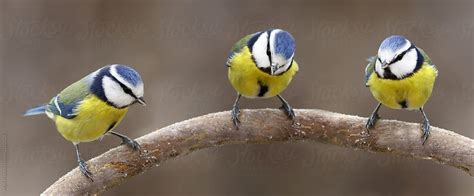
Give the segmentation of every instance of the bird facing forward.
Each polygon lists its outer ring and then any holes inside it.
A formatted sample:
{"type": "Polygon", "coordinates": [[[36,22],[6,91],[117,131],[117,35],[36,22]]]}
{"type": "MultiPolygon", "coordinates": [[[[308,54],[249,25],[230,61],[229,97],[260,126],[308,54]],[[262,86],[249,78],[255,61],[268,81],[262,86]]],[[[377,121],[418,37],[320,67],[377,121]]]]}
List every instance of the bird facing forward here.
{"type": "Polygon", "coordinates": [[[63,90],[57,95],[51,99],[49,103],[27,110],[25,116],[41,114],[45,114],[55,122],[58,131],[64,138],[74,144],[80,171],[88,178],[92,181],[92,175],[83,159],[81,157],[79,150],[79,143],[97,140],[106,134],[114,135],[122,139],[122,143],[129,146],[134,150],[139,150],[140,146],[137,142],[124,135],[112,131],[122,120],[128,110],[129,106],[137,102],[145,106],[143,98],[144,90],[144,84],[139,74],[133,69],[125,65],[115,64],[103,67],[72,84],[63,90]]]}
{"type": "Polygon", "coordinates": [[[285,90],[291,81],[293,76],[298,70],[298,64],[294,61],[295,49],[295,41],[293,37],[289,32],[279,29],[270,29],[268,30],[259,32],[248,35],[239,40],[233,47],[228,57],[226,64],[228,68],[228,78],[231,84],[237,92],[237,97],[234,103],[231,114],[234,125],[238,128],[240,122],[239,117],[240,112],[239,105],[239,101],[242,95],[248,98],[268,98],[277,96],[283,104],[282,108],[290,119],[294,122],[295,116],[293,109],[288,103],[280,94],[284,90],[285,90]]]}
{"type": "Polygon", "coordinates": [[[380,45],[377,56],[369,58],[369,63],[365,70],[366,85],[370,90],[372,94],[379,103],[369,118],[366,125],[367,130],[374,127],[375,123],[379,119],[378,110],[382,104],[392,109],[420,110],[423,118],[422,128],[423,132],[423,145],[430,135],[430,126],[429,121],[423,109],[425,104],[431,96],[432,91],[438,72],[428,56],[422,49],[416,46],[404,37],[397,35],[386,38],[380,45]]]}

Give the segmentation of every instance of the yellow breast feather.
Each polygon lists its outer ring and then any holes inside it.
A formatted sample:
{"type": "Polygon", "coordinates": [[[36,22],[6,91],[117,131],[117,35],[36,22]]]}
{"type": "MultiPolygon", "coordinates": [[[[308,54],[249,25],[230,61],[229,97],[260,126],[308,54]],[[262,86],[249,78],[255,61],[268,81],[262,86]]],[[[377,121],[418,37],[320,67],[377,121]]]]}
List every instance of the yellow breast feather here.
{"type": "Polygon", "coordinates": [[[276,96],[286,89],[295,73],[298,71],[298,65],[294,60],[289,70],[280,75],[275,75],[273,76],[262,71],[256,66],[252,58],[249,48],[246,45],[240,52],[235,54],[229,62],[228,77],[234,89],[244,96],[250,98],[256,98],[260,97],[265,98],[276,96]]]}
{"type": "Polygon", "coordinates": [[[57,115],[54,118],[58,130],[65,139],[75,143],[92,141],[97,139],[120,123],[128,110],[128,108],[119,109],[109,105],[94,95],[88,95],[81,103],[78,107],[76,117],[72,119],[67,119],[57,115]]]}
{"type": "Polygon", "coordinates": [[[412,110],[421,108],[427,101],[431,95],[435,80],[437,76],[437,69],[433,66],[425,63],[417,72],[406,78],[398,80],[384,79],[378,77],[375,71],[370,75],[367,83],[372,94],[379,102],[388,107],[394,109],[399,109],[403,108],[412,110]]]}

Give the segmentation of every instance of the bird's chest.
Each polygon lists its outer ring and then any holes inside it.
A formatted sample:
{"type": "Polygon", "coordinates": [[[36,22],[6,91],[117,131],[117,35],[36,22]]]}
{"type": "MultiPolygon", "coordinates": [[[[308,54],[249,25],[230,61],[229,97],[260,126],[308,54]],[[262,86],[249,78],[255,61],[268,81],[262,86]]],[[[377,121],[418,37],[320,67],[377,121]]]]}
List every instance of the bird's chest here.
{"type": "Polygon", "coordinates": [[[66,119],[59,116],[56,117],[56,124],[59,132],[68,140],[75,142],[86,142],[96,140],[108,131],[114,128],[123,118],[128,110],[127,108],[119,109],[111,106],[95,97],[84,100],[78,108],[76,117],[72,119],[66,119]]]}
{"type": "Polygon", "coordinates": [[[385,79],[379,78],[374,72],[370,77],[368,82],[370,90],[374,97],[380,102],[386,106],[395,109],[417,109],[423,106],[427,101],[431,95],[434,83],[436,76],[436,71],[427,67],[423,68],[418,72],[409,77],[399,80],[395,80],[385,79]]]}
{"type": "Polygon", "coordinates": [[[259,70],[255,70],[251,72],[239,72],[239,70],[235,70],[229,69],[229,79],[234,88],[241,94],[247,97],[254,98],[260,97],[262,98],[271,97],[275,96],[285,89],[288,85],[292,77],[278,76],[266,76],[263,72],[259,70]]]}
{"type": "Polygon", "coordinates": [[[234,88],[241,94],[247,97],[252,98],[262,98],[271,97],[275,96],[283,91],[288,85],[291,81],[292,77],[295,73],[297,69],[296,63],[286,72],[284,74],[273,76],[266,73],[258,69],[257,67],[250,57],[246,56],[236,56],[232,62],[229,68],[228,72],[228,76],[229,80],[234,88]]]}

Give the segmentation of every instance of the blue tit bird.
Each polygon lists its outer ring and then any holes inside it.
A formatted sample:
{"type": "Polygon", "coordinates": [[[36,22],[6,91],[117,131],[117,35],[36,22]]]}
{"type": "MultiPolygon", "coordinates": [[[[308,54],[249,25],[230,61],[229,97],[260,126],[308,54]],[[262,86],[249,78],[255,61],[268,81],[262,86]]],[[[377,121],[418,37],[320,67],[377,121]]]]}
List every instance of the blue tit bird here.
{"type": "Polygon", "coordinates": [[[282,103],[282,108],[286,114],[294,123],[295,117],[294,111],[288,103],[280,94],[290,83],[293,77],[299,68],[294,58],[295,52],[295,41],[293,37],[289,32],[279,29],[270,29],[247,35],[239,40],[233,47],[228,57],[226,64],[228,68],[228,78],[231,84],[237,92],[237,97],[234,103],[231,113],[233,122],[237,129],[240,123],[239,116],[240,112],[239,101],[242,95],[248,98],[268,98],[277,96],[282,103]]]}
{"type": "Polygon", "coordinates": [[[145,105],[143,98],[144,90],[144,84],[138,72],[125,65],[116,64],[103,67],[72,84],[63,90],[57,95],[51,99],[49,103],[27,110],[25,116],[45,114],[55,122],[58,132],[75,146],[76,154],[80,170],[86,177],[92,180],[91,173],[87,168],[87,165],[81,157],[79,150],[79,143],[93,141],[103,137],[106,134],[117,136],[122,140],[122,144],[126,144],[134,150],[139,150],[140,146],[137,142],[124,135],[111,131],[121,122],[128,110],[129,106],[135,103],[139,103],[145,105]]]}
{"type": "Polygon", "coordinates": [[[369,118],[366,124],[367,131],[373,127],[379,118],[378,111],[381,105],[394,109],[420,110],[423,119],[422,126],[423,134],[422,136],[424,145],[430,134],[430,125],[426,114],[423,109],[425,104],[431,96],[433,87],[438,73],[437,68],[433,65],[431,60],[425,52],[420,48],[416,46],[403,36],[396,35],[386,38],[380,45],[377,56],[369,58],[369,62],[365,70],[366,85],[370,90],[372,94],[379,103],[369,118]]]}

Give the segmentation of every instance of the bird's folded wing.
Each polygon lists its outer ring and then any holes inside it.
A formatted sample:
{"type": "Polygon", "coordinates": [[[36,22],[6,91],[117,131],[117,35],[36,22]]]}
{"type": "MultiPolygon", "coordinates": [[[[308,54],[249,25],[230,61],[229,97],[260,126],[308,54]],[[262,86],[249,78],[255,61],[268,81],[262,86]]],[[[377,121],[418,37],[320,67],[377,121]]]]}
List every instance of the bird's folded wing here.
{"type": "Polygon", "coordinates": [[[365,69],[365,82],[367,87],[368,85],[367,83],[370,76],[374,71],[375,67],[375,63],[376,63],[377,56],[372,56],[367,59],[368,63],[365,69]]]}
{"type": "Polygon", "coordinates": [[[424,62],[430,65],[433,65],[434,66],[430,57],[425,53],[423,49],[417,47],[418,50],[422,55],[424,59],[424,62]]]}
{"type": "Polygon", "coordinates": [[[248,41],[251,39],[254,34],[250,34],[244,37],[234,44],[230,52],[229,53],[226,63],[226,66],[229,67],[230,67],[231,61],[236,53],[238,53],[246,46],[247,46],[248,41]]]}
{"type": "Polygon", "coordinates": [[[52,113],[63,117],[68,119],[72,119],[78,115],[76,110],[81,103],[90,93],[88,84],[86,80],[82,79],[72,84],[66,88],[50,101],[47,107],[47,110],[52,113]]]}

